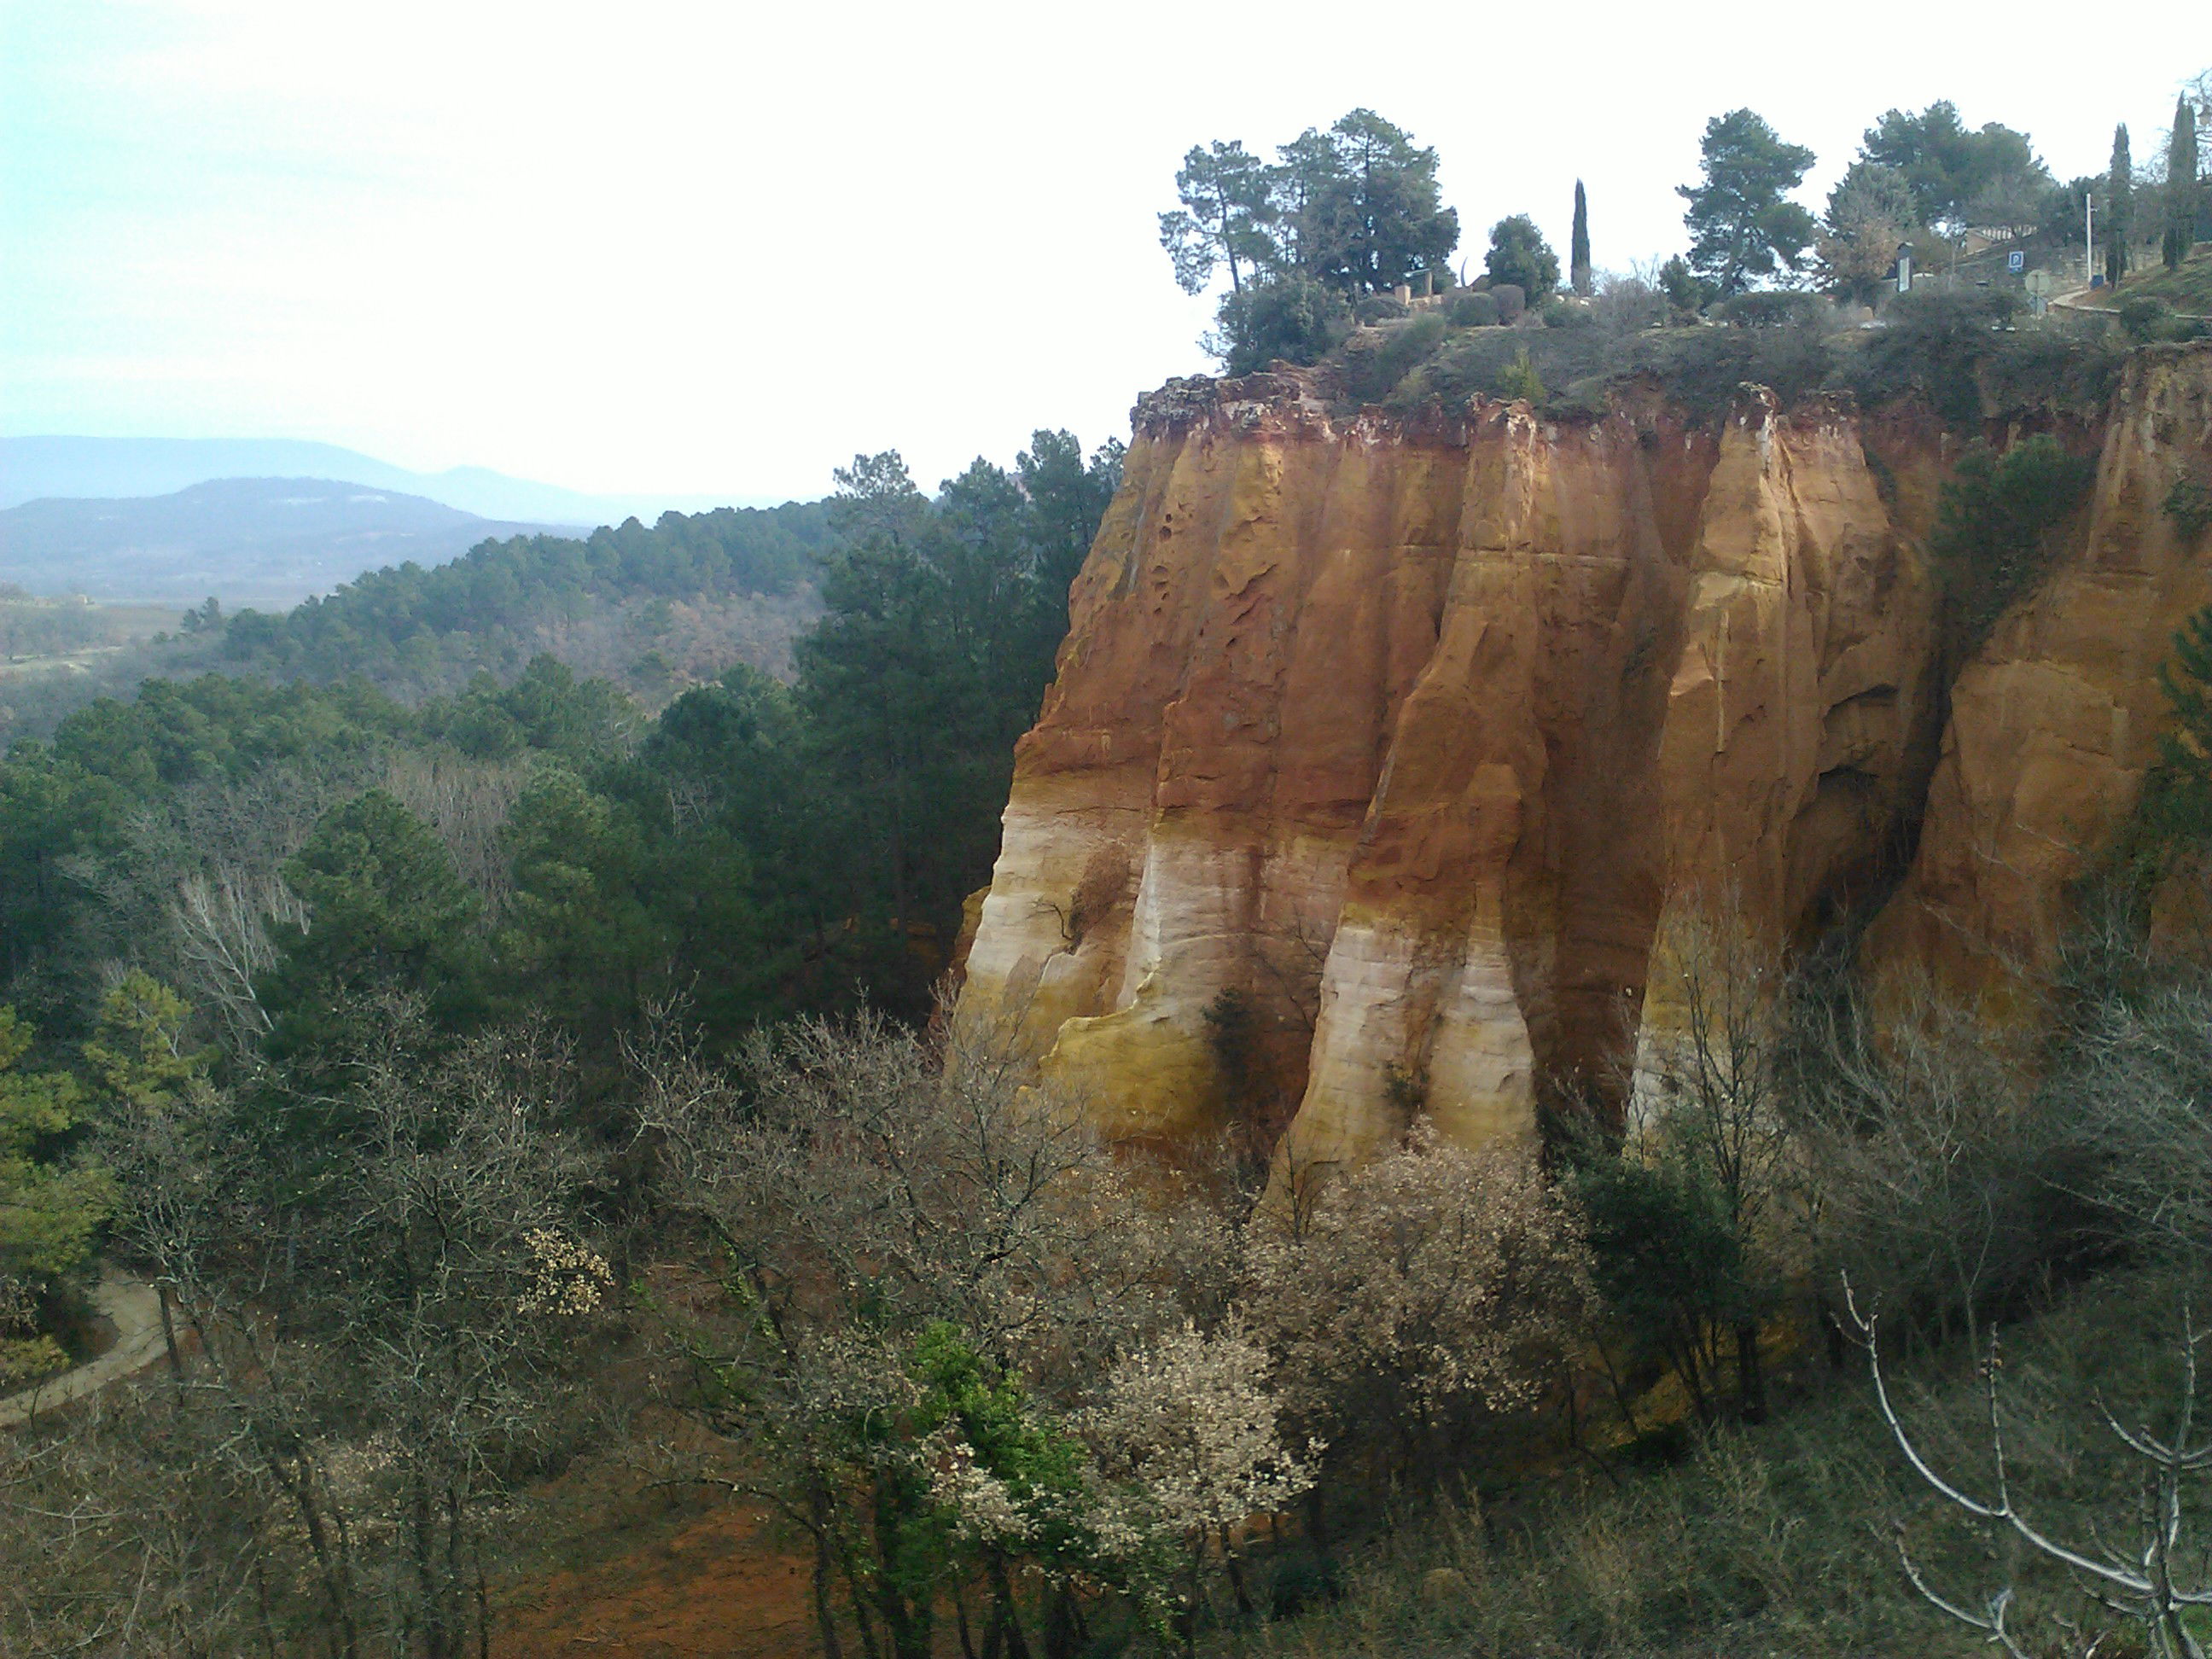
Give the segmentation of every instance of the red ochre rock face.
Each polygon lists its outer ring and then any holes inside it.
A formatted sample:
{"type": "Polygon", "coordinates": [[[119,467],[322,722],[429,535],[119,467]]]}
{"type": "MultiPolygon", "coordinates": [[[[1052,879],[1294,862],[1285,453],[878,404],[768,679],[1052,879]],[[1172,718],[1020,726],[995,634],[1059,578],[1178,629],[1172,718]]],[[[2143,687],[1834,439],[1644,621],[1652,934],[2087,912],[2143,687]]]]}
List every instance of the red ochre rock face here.
{"type": "Polygon", "coordinates": [[[1612,1087],[1636,1041],[1655,945],[1672,916],[1726,899],[1745,927],[1783,946],[1893,890],[1867,945],[1876,960],[1973,980],[1984,947],[2048,951],[2064,887],[2125,814],[2154,750],[2160,702],[2154,670],[2179,619],[2212,594],[2203,548],[2191,556],[2156,507],[2181,466],[2211,452],[2212,352],[2186,348],[2136,354],[2116,396],[2086,529],[1944,695],[1938,645],[1939,593],[1922,546],[1955,445],[1929,423],[1816,399],[1787,410],[1753,386],[1717,428],[1652,401],[1592,421],[1547,422],[1522,404],[1477,404],[1461,419],[1332,418],[1294,374],[1175,383],[1140,404],[1122,485],[1072,594],[1072,627],[1038,722],[1019,744],[1001,852],[968,956],[959,1019],[1012,1028],[1114,1136],[1175,1141],[1212,1133],[1260,1093],[1278,1101],[1276,1158],[1322,1167],[1357,1160],[1401,1133],[1416,1101],[1462,1143],[1530,1134],[1549,1091],[1612,1087]],[[1227,1077],[1208,1012],[1228,991],[1249,1012],[1250,1079],[1227,1077]]]}

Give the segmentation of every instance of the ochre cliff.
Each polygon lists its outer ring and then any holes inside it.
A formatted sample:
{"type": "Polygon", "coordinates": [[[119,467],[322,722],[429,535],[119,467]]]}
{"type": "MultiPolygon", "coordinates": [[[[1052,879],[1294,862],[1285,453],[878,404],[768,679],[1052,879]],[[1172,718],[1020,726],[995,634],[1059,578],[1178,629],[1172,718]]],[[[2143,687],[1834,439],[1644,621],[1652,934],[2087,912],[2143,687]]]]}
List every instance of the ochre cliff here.
{"type": "Polygon", "coordinates": [[[2182,477],[2212,477],[2212,342],[2138,350],[2111,403],[2087,524],[2045,580],[2006,615],[1951,688],[1951,714],[1928,793],[1923,828],[1910,875],[1881,915],[1864,946],[1874,971],[1922,965],[1955,993],[1997,989],[2014,974],[2049,969],[2078,882],[2104,854],[2132,810],[2167,720],[2157,671],[2184,619],[2212,599],[2212,547],[2186,539],[2162,505],[2182,477]]]}
{"type": "Polygon", "coordinates": [[[1875,935],[1889,957],[1957,949],[1948,935],[2046,937],[2066,860],[2021,855],[2067,827],[2087,848],[2125,811],[2155,725],[2155,661],[2204,582],[2156,513],[2179,447],[2203,452],[2212,354],[2138,356],[2109,422],[2087,542],[2000,629],[1948,699],[1939,665],[1939,593],[1921,546],[1954,445],[1931,423],[1817,400],[1787,410],[1750,386],[1723,423],[1694,424],[1656,398],[1591,422],[1547,423],[1522,404],[1476,404],[1458,417],[1334,419],[1297,375],[1176,383],[1140,404],[1123,484],[1073,594],[1071,632],[1037,726],[1020,744],[1001,853],[969,952],[960,1018],[1008,1021],[1118,1136],[1183,1138],[1278,1104],[1261,1139],[1307,1164],[1355,1159],[1401,1129],[1418,1099],[1449,1134],[1470,1142],[1530,1132],[1544,1090],[1614,1076],[1639,1016],[1652,945],[1669,912],[1728,894],[1755,930],[1788,944],[1901,885],[1875,935]],[[1218,1018],[1233,1001],[1249,1011],[1259,1088],[1225,1074],[1218,1018]]]}

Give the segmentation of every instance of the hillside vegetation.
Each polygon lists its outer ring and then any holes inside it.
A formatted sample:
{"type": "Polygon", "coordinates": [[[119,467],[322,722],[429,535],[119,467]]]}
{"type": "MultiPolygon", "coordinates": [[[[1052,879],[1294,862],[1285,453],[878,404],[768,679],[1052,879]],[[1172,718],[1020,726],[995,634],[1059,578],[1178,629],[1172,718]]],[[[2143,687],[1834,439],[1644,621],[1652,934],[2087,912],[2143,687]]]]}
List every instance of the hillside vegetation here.
{"type": "Polygon", "coordinates": [[[0,682],[0,738],[46,736],[71,711],[100,696],[122,695],[143,679],[181,678],[214,671],[324,684],[357,676],[406,701],[455,693],[480,672],[508,681],[540,653],[621,686],[650,707],[738,663],[788,678],[793,641],[819,614],[817,586],[832,538],[824,502],[664,516],[650,529],[633,520],[580,538],[543,534],[482,542],[459,558],[431,566],[411,562],[369,572],[287,612],[246,610],[227,617],[219,599],[193,606],[165,636],[72,661],[64,672],[9,672],[0,682]]]}
{"type": "MultiPolygon", "coordinates": [[[[1121,481],[1122,448],[1042,430],[1010,467],[980,461],[926,495],[896,452],[855,457],[830,501],[486,544],[448,566],[386,570],[285,614],[190,612],[131,694],[19,717],[0,787],[0,1387],[48,1379],[91,1351],[90,1288],[111,1269],[156,1288],[161,1364],[0,1439],[0,1650],[56,1658],[483,1659],[576,1517],[738,1508],[823,1659],[1107,1659],[1111,1655],[2058,1655],[2199,1654],[2212,1601],[2200,1539],[2212,1477],[2195,1380],[2212,1258],[2212,951],[2199,925],[2212,857],[2212,606],[2191,618],[2160,676],[2166,740],[2133,818],[2057,918],[2056,968],[2009,981],[2003,1018],[1921,982],[1862,983],[1847,917],[1813,951],[1785,950],[1723,895],[1653,892],[1638,1025],[1607,1078],[1553,1076],[1535,1133],[1481,1139],[1442,1072],[1374,1066],[1390,1127],[1363,1159],[1301,1157],[1255,1114],[1210,1133],[1131,1135],[1115,1074],[1042,1067],[1024,1025],[1100,962],[1099,914],[1164,930],[1152,869],[1179,858],[1211,903],[1267,851],[1251,816],[1218,857],[1188,836],[1134,873],[1097,856],[1158,781],[1169,829],[1218,781],[1195,746],[1139,761],[1108,708],[1046,738],[1115,791],[1099,813],[1047,796],[1075,836],[1065,885],[993,888],[1042,939],[1003,1003],[950,1005],[969,908],[999,860],[1015,753],[1070,645],[1068,595],[1121,481]]],[[[1225,143],[1190,152],[1162,237],[1186,287],[1224,275],[1219,355],[1240,373],[1291,360],[1338,405],[1431,416],[1480,392],[1566,417],[1638,384],[1718,421],[1745,381],[1899,402],[1944,466],[1930,546],[1878,545],[1899,569],[1927,553],[1949,676],[2047,572],[2094,478],[2079,454],[2130,343],[2104,325],[2027,327],[1996,290],[1901,294],[1858,329],[1885,239],[2062,220],[2076,204],[2019,131],[1939,106],[1881,116],[1824,215],[1791,199],[1814,158],[1747,109],[1707,123],[1680,254],[1646,277],[1600,278],[1604,204],[1581,200],[1564,261],[1523,214],[1492,227],[1480,289],[1461,293],[1435,154],[1370,110],[1256,156],[1225,143]]],[[[1263,1093],[1267,1034],[1232,989],[1191,1009],[1169,1089],[1190,1122],[1263,1093]]],[[[1442,768],[1477,774],[1478,793],[1406,793],[1460,840],[1560,834],[1439,698],[1442,768]]],[[[1496,904],[1553,903],[1515,869],[1459,911],[1417,847],[1404,866],[1449,928],[1496,931],[1496,904]]],[[[1245,644],[1275,651],[1285,615],[1231,559],[1199,567],[1245,644]]],[[[1297,792],[1243,681],[1220,707],[1255,789],[1297,792]]],[[[2176,441],[2181,480],[2157,511],[2201,553],[2212,501],[2176,441]]],[[[1127,592],[1173,633],[1164,561],[1127,560],[1127,592]]],[[[2193,235],[2193,167],[2136,204],[2193,235]]],[[[1370,514],[1393,550],[1433,567],[1425,522],[1370,514]]],[[[1258,921],[1216,902],[1186,937],[1203,951],[1258,921]]],[[[732,1595],[690,1603],[735,1639],[758,1607],[732,1595]]],[[[1152,652],[1138,721],[1184,694],[1152,652]]],[[[1503,657],[1528,648],[1477,614],[1465,648],[1503,657]]],[[[1377,582],[1358,614],[1433,617],[1377,582]]]]}
{"type": "Polygon", "coordinates": [[[633,520],[581,538],[543,535],[483,542],[453,562],[429,568],[410,562],[371,573],[284,613],[244,612],[228,620],[222,642],[225,660],[257,672],[325,682],[358,674],[404,695],[453,689],[479,671],[508,678],[538,652],[550,652],[581,672],[621,681],[647,695],[718,673],[733,660],[787,674],[790,641],[811,615],[811,589],[832,542],[829,506],[822,501],[691,515],[667,513],[650,529],[633,520]]]}

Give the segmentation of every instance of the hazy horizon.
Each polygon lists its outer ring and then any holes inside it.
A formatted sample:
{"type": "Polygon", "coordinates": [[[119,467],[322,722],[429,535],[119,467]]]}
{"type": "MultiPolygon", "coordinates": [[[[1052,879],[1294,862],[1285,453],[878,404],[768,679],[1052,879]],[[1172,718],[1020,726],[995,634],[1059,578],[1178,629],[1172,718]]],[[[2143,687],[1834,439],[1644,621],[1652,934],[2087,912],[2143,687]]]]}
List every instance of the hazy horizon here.
{"type": "Polygon", "coordinates": [[[93,1],[65,9],[0,0],[0,434],[315,441],[353,448],[420,473],[471,465],[592,495],[785,499],[820,495],[853,453],[899,447],[927,489],[980,453],[1006,462],[1036,426],[1072,427],[1088,445],[1123,433],[1133,397],[1166,377],[1210,368],[1197,343],[1212,303],[1176,291],[1153,228],[1184,149],[1231,137],[1261,150],[1364,104],[1437,147],[1469,259],[1496,218],[1524,210],[1564,245],[1574,179],[1588,181],[1596,263],[1616,269],[1684,245],[1674,185],[1692,176],[1704,120],[1746,103],[1820,156],[1802,198],[1814,206],[1884,109],[1953,98],[1967,120],[2022,127],[2060,179],[2103,169],[2114,121],[2130,123],[2138,159],[2153,154],[2180,80],[2212,63],[2212,36],[2179,4],[2152,4],[2124,32],[1992,31],[1986,9],[1932,4],[1877,26],[1771,13],[1738,30],[1685,26],[1655,41],[1650,11],[1601,5],[1503,32],[1485,15],[1404,13],[1387,29],[1324,8],[1278,8],[1260,33],[1243,10],[1136,3],[1100,21],[984,3],[930,13],[870,4],[818,14],[710,13],[664,3],[530,18],[481,4],[282,7],[265,0],[93,1]]]}

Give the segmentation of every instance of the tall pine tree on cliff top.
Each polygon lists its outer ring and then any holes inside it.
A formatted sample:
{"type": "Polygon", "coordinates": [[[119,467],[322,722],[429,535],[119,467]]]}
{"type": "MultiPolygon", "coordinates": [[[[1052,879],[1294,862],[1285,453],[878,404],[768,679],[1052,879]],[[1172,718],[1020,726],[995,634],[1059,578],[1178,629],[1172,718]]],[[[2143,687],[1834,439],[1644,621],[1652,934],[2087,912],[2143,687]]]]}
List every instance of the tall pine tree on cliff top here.
{"type": "Polygon", "coordinates": [[[1579,296],[1587,297],[1592,293],[1593,284],[1586,197],[1583,183],[1578,179],[1575,186],[1573,218],[1571,245],[1571,283],[1573,292],[1579,296]]]}
{"type": "Polygon", "coordinates": [[[2163,263],[2168,270],[2177,269],[2185,259],[2194,241],[2197,209],[2197,145],[2194,109],[2185,94],[2178,100],[2168,155],[2166,216],[2162,245],[2163,263]]]}
{"type": "Polygon", "coordinates": [[[2106,276],[2108,286],[2117,286],[2129,270],[2130,246],[2133,228],[2132,166],[2129,131],[2124,123],[2116,127],[2107,180],[2106,276]]]}
{"type": "Polygon", "coordinates": [[[1774,275],[1778,268],[1794,271],[1814,235],[1815,224],[1808,210],[1785,198],[1800,185],[1816,157],[1810,149],[1784,143],[1762,118],[1746,107],[1714,118],[1708,123],[1701,142],[1703,176],[1698,185],[1677,187],[1689,205],[1684,220],[1692,239],[1688,264],[1720,299],[1739,294],[1755,279],[1774,275]]]}

